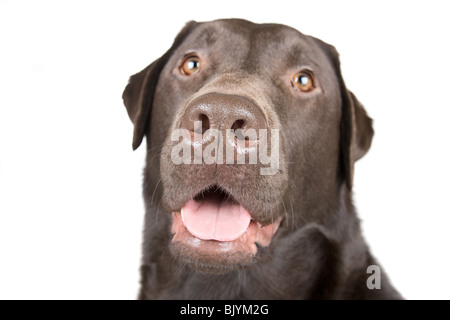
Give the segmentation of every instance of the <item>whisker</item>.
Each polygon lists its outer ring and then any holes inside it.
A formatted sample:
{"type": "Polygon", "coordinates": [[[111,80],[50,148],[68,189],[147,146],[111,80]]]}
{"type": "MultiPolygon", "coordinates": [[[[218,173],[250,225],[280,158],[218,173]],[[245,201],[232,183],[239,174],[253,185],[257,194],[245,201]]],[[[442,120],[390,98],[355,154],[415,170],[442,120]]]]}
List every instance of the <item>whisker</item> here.
{"type": "Polygon", "coordinates": [[[154,198],[157,188],[162,180],[162,178],[160,178],[157,183],[153,191],[153,192],[151,200],[151,204],[153,205],[153,202],[154,198]]]}
{"type": "Polygon", "coordinates": [[[289,185],[290,183],[291,185],[292,186],[297,189],[297,186],[293,180],[288,178],[289,185]]]}
{"type": "MultiPolygon", "coordinates": [[[[156,159],[154,158],[160,157],[162,153],[162,147],[161,150],[154,155],[152,157],[150,160],[148,165],[150,166],[152,165],[154,160],[156,159]]],[[[161,147],[163,145],[161,144],[159,145],[158,145],[149,149],[147,154],[148,154],[153,150],[161,147]]]]}
{"type": "Polygon", "coordinates": [[[286,219],[288,219],[288,215],[287,211],[283,198],[281,198],[282,203],[284,208],[284,212],[286,219]]]}
{"type": "Polygon", "coordinates": [[[292,232],[294,232],[295,226],[295,218],[293,204],[292,197],[290,197],[290,202],[292,217],[292,232]]]}
{"type": "Polygon", "coordinates": [[[162,198],[161,196],[160,199],[158,203],[157,210],[156,218],[156,222],[158,222],[159,210],[161,208],[161,204],[162,198]]]}
{"type": "Polygon", "coordinates": [[[272,225],[274,223],[274,219],[273,208],[271,204],[270,198],[268,198],[270,211],[272,221],[272,225]]]}

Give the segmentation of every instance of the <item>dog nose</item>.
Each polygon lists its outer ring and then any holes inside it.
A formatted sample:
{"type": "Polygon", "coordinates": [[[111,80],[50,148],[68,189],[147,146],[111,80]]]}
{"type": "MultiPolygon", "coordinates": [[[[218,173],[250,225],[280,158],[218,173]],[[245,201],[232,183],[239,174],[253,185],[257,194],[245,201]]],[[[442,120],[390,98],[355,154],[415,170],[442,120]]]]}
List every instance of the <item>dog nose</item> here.
{"type": "Polygon", "coordinates": [[[228,129],[237,130],[242,128],[243,132],[249,129],[254,129],[257,133],[259,129],[267,129],[267,123],[266,118],[262,111],[254,102],[247,98],[242,96],[216,93],[209,93],[195,98],[188,106],[181,120],[180,127],[194,132],[194,125],[196,121],[201,121],[202,135],[209,129],[216,129],[224,132],[228,129]]]}

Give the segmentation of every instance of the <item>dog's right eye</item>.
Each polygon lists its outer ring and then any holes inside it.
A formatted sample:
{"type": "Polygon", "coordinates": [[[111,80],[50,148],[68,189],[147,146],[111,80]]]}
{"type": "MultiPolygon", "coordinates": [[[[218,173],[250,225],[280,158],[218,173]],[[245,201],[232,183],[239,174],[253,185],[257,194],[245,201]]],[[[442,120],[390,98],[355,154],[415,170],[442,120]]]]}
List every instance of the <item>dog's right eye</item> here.
{"type": "Polygon", "coordinates": [[[200,60],[201,59],[197,56],[193,55],[188,57],[184,59],[179,69],[181,74],[183,75],[190,76],[199,71],[201,65],[200,60]]]}

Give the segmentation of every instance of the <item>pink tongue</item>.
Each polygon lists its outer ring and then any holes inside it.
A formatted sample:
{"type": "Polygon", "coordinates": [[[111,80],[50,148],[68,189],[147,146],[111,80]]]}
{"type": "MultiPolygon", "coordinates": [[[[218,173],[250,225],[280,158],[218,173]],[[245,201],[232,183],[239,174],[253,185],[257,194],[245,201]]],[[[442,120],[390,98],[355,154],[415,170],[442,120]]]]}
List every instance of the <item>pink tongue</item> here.
{"type": "Polygon", "coordinates": [[[230,241],[235,240],[245,233],[249,225],[251,218],[250,213],[241,206],[230,201],[212,198],[210,199],[204,199],[198,202],[191,200],[182,208],[181,213],[184,224],[190,233],[196,237],[205,240],[230,241]]]}

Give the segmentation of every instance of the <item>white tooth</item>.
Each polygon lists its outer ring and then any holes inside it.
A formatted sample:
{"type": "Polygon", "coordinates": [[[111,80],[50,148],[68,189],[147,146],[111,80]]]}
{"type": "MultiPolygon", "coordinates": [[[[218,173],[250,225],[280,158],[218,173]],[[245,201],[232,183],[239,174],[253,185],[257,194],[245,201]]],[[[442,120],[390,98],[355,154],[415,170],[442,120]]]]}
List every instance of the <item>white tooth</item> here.
{"type": "Polygon", "coordinates": [[[181,210],[181,217],[184,225],[185,222],[184,221],[183,211],[183,208],[181,208],[180,212],[181,210]]]}

